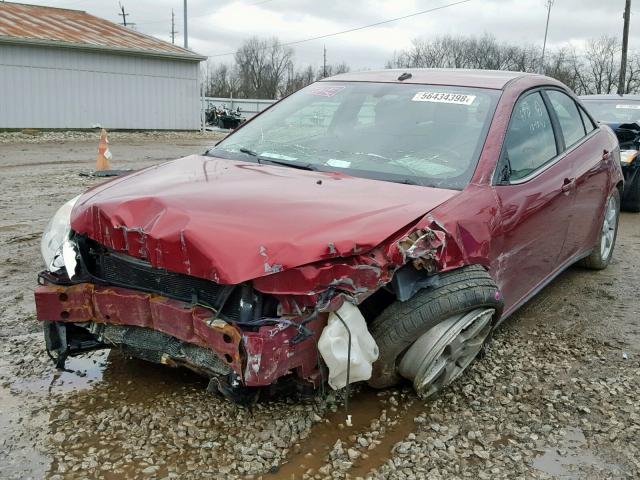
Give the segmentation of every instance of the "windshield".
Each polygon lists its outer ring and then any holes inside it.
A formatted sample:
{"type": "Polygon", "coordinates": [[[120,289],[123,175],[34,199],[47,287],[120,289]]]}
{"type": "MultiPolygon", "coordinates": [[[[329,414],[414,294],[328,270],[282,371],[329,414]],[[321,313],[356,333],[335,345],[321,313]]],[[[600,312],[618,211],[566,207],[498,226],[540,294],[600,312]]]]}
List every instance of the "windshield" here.
{"type": "Polygon", "coordinates": [[[285,99],[219,143],[208,155],[225,158],[277,164],[315,170],[341,172],[360,177],[461,190],[469,183],[474,172],[500,92],[493,90],[424,85],[345,82],[321,82],[309,86],[285,99]]]}
{"type": "Polygon", "coordinates": [[[592,100],[582,99],[584,104],[593,116],[600,122],[617,123],[628,123],[640,121],[640,101],[634,101],[621,98],[620,99],[604,100],[592,100]]]}

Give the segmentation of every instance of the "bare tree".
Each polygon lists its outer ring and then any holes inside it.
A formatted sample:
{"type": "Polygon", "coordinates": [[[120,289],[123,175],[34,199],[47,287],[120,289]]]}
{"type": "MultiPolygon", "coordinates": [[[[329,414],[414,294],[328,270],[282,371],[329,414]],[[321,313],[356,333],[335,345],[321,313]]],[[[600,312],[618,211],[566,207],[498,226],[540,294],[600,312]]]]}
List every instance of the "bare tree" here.
{"type": "MultiPolygon", "coordinates": [[[[533,46],[523,46],[500,43],[491,35],[484,35],[480,37],[446,36],[429,39],[415,39],[409,49],[394,53],[393,57],[386,63],[386,68],[465,68],[537,72],[541,56],[540,48],[533,46]]],[[[560,80],[579,94],[610,93],[616,92],[620,67],[619,57],[620,43],[617,38],[605,36],[587,41],[583,50],[563,48],[550,52],[545,58],[545,73],[560,80]]],[[[632,53],[628,59],[624,93],[640,91],[640,53],[632,53]]]]}
{"type": "Polygon", "coordinates": [[[597,39],[588,40],[587,44],[584,59],[585,64],[584,73],[593,93],[601,94],[602,93],[606,94],[611,93],[617,90],[616,86],[618,81],[620,65],[618,60],[620,48],[618,40],[614,37],[608,37],[604,36],[597,39]]]}
{"type": "Polygon", "coordinates": [[[205,95],[216,97],[237,97],[239,93],[240,83],[239,71],[235,65],[220,64],[214,65],[207,63],[205,78],[205,95]]]}
{"type": "Polygon", "coordinates": [[[583,93],[579,79],[574,64],[575,60],[574,56],[574,52],[566,48],[562,48],[556,51],[548,51],[545,57],[544,68],[545,74],[562,82],[577,93],[583,93]]]}
{"type": "Polygon", "coordinates": [[[246,41],[237,51],[235,55],[235,60],[239,70],[241,88],[245,96],[259,98],[277,98],[283,87],[286,73],[290,70],[293,60],[293,50],[282,45],[277,38],[263,39],[252,37],[246,41]]]}

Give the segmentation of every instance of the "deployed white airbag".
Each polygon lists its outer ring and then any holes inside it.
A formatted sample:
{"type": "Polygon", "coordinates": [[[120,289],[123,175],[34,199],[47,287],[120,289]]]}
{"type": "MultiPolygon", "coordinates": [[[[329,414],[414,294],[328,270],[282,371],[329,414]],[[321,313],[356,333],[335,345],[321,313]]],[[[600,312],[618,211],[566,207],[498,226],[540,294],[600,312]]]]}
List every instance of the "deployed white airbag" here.
{"type": "MultiPolygon", "coordinates": [[[[373,362],[377,360],[379,353],[377,345],[368,330],[366,322],[358,307],[346,301],[337,312],[348,326],[351,333],[351,357],[349,383],[353,383],[364,380],[368,380],[371,376],[373,362]]],[[[346,387],[347,379],[348,347],[348,332],[336,314],[332,311],[329,316],[328,323],[321,334],[318,344],[318,348],[329,369],[328,383],[334,390],[346,387]]]]}

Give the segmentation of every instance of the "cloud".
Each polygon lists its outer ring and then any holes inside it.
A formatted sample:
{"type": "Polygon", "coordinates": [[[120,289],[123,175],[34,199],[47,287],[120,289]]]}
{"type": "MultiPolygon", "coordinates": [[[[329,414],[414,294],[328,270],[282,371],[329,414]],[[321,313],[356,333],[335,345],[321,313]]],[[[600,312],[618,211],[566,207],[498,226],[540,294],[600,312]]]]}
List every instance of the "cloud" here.
{"type": "MultiPolygon", "coordinates": [[[[454,0],[352,0],[348,1],[286,0],[272,0],[262,3],[257,0],[239,0],[220,2],[189,0],[189,47],[204,55],[234,52],[247,37],[254,35],[267,37],[276,36],[285,43],[356,27],[446,4],[454,0]]],[[[475,0],[424,15],[360,31],[300,44],[294,46],[297,64],[318,66],[322,63],[323,45],[327,48],[328,62],[333,63],[346,62],[357,69],[382,67],[394,52],[409,47],[413,38],[443,35],[481,35],[488,32],[500,41],[522,44],[542,44],[546,19],[545,0],[475,0]]],[[[549,27],[548,46],[582,45],[587,39],[607,35],[621,35],[623,2],[595,0],[556,0],[552,8],[549,27]]],[[[169,41],[171,9],[175,10],[179,42],[182,42],[182,0],[139,0],[132,2],[121,0],[130,14],[129,21],[136,22],[139,30],[169,41]]],[[[117,3],[111,0],[30,0],[37,4],[81,9],[115,22],[119,22],[117,3]]],[[[638,22],[632,14],[630,48],[640,47],[640,34],[633,26],[638,22]]],[[[231,63],[233,55],[214,59],[231,63]]]]}

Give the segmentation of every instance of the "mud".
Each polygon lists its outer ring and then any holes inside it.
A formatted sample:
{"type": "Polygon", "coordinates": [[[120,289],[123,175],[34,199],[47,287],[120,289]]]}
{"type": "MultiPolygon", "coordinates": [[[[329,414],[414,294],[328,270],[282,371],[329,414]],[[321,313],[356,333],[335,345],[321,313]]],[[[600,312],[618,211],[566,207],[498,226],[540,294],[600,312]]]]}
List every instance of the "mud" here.
{"type": "MultiPolygon", "coordinates": [[[[0,235],[0,303],[0,478],[286,478],[640,478],[640,311],[640,215],[623,214],[613,262],[606,271],[592,272],[575,267],[568,270],[501,326],[486,357],[476,363],[452,388],[428,403],[418,400],[407,385],[381,392],[362,387],[350,398],[352,425],[347,425],[342,394],[331,392],[306,404],[284,400],[257,405],[251,412],[205,392],[206,381],[189,371],[153,365],[104,350],[71,360],[65,373],[53,370],[34,313],[33,291],[36,273],[41,267],[38,238],[47,221],[61,203],[103,180],[78,176],[79,172],[92,170],[98,139],[51,137],[50,142],[0,142],[0,173],[2,180],[0,235]]],[[[203,150],[220,137],[189,135],[124,136],[111,142],[115,168],[139,168],[203,150]]]]}

